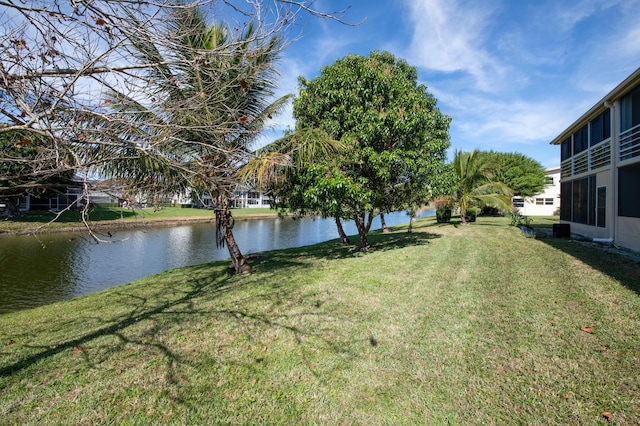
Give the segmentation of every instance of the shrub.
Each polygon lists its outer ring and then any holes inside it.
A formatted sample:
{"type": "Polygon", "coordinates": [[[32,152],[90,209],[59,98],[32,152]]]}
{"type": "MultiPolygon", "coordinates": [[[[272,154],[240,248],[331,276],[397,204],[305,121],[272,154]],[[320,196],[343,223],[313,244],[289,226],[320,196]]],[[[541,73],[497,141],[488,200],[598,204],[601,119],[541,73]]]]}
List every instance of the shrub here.
{"type": "Polygon", "coordinates": [[[440,207],[436,208],[436,217],[437,223],[449,223],[451,218],[452,212],[452,210],[450,206],[445,206],[447,207],[440,207]]]}
{"type": "Polygon", "coordinates": [[[516,227],[523,226],[530,227],[531,222],[531,218],[528,217],[523,215],[516,209],[514,209],[510,214],[511,221],[510,224],[512,226],[518,226],[516,227]]]}
{"type": "Polygon", "coordinates": [[[479,214],[482,216],[485,216],[500,217],[504,216],[504,212],[497,208],[498,207],[487,206],[483,206],[479,214]]]}
{"type": "Polygon", "coordinates": [[[479,209],[475,207],[470,207],[466,210],[465,219],[468,222],[475,222],[479,211],[479,209]]]}

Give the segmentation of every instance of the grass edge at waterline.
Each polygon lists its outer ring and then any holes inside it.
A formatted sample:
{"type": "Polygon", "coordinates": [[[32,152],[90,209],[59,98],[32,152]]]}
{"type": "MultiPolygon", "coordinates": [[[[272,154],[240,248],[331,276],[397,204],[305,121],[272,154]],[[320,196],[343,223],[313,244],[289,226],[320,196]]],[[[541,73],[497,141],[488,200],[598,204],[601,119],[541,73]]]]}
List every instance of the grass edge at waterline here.
{"type": "Polygon", "coordinates": [[[404,226],[392,228],[391,234],[372,233],[370,254],[353,253],[333,241],[312,246],[269,252],[267,257],[253,260],[254,275],[226,277],[226,261],[168,271],[136,282],[58,304],[0,316],[0,418],[11,424],[111,423],[318,424],[442,424],[604,424],[603,413],[611,413],[611,422],[629,425],[640,421],[640,385],[636,377],[640,360],[640,290],[635,283],[640,267],[636,262],[567,240],[526,238],[504,218],[479,218],[475,225],[436,224],[433,217],[417,221],[410,235],[404,226]]]}

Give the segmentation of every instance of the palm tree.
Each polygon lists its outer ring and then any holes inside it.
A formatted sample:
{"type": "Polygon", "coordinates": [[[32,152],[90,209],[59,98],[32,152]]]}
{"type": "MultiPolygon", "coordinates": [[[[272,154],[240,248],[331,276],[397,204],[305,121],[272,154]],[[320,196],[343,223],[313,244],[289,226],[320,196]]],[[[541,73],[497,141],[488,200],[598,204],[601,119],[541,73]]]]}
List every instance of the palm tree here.
{"type": "Polygon", "coordinates": [[[483,206],[492,206],[506,211],[510,209],[511,203],[512,191],[504,183],[492,181],[493,173],[493,166],[488,162],[484,161],[480,158],[475,150],[468,152],[463,152],[456,150],[452,166],[456,177],[455,193],[452,197],[452,201],[459,207],[462,224],[467,224],[466,215],[468,208],[474,205],[483,206]]]}
{"type": "Polygon", "coordinates": [[[249,24],[242,33],[235,33],[220,22],[208,26],[201,11],[196,7],[185,7],[174,10],[168,28],[166,41],[161,47],[142,39],[134,40],[141,63],[160,64],[148,70],[147,85],[132,95],[113,89],[108,97],[109,104],[120,112],[123,120],[110,123],[117,142],[113,146],[121,155],[100,170],[105,175],[125,179],[134,190],[159,191],[167,193],[209,193],[216,201],[217,244],[228,247],[235,273],[246,273],[252,271],[233,236],[233,220],[228,200],[240,182],[239,171],[252,155],[252,145],[271,117],[283,109],[290,97],[285,96],[272,102],[276,84],[274,63],[282,47],[278,36],[263,38],[253,24],[249,24]]]}

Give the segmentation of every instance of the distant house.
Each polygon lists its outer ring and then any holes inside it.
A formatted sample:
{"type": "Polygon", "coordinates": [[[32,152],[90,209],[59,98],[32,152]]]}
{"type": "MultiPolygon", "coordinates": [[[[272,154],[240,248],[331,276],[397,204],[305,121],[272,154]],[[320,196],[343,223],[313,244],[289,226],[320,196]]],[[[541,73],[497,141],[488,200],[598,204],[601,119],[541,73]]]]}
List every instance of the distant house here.
{"type": "Polygon", "coordinates": [[[522,215],[529,216],[551,216],[558,213],[560,204],[560,168],[546,169],[546,180],[543,192],[531,197],[519,197],[517,196],[513,198],[513,205],[522,215]]]}
{"type": "Polygon", "coordinates": [[[608,242],[634,250],[640,250],[640,67],[554,139],[550,143],[561,147],[561,202],[560,221],[570,225],[570,232],[592,238],[597,241],[608,242]]]}
{"type": "MultiPolygon", "coordinates": [[[[254,190],[250,187],[239,184],[233,192],[230,201],[230,208],[256,208],[261,207],[270,208],[270,197],[261,191],[254,190]]],[[[188,205],[199,208],[215,208],[215,201],[209,194],[202,194],[196,198],[193,194],[175,194],[171,200],[172,205],[188,205]]]]}
{"type": "Polygon", "coordinates": [[[28,194],[18,197],[18,208],[22,211],[47,210],[48,211],[59,211],[64,209],[75,203],[82,191],[79,187],[73,186],[69,186],[63,191],[57,192],[49,190],[43,192],[39,194],[28,194]]]}
{"type": "Polygon", "coordinates": [[[231,207],[236,208],[256,208],[261,207],[270,208],[270,197],[261,191],[255,190],[249,187],[242,186],[238,186],[236,190],[233,193],[231,200],[231,207]]]}

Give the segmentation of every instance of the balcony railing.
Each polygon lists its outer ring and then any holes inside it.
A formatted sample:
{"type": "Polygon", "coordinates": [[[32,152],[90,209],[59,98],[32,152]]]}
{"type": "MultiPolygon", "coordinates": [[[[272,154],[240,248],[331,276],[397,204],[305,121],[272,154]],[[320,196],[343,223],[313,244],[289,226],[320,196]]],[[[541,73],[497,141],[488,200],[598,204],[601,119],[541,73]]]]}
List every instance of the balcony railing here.
{"type": "Polygon", "coordinates": [[[561,178],[563,179],[583,173],[599,169],[607,166],[611,164],[611,139],[607,139],[591,148],[563,161],[561,164],[561,178]]]}
{"type": "Polygon", "coordinates": [[[620,134],[619,151],[619,160],[622,161],[636,157],[640,155],[640,124],[620,134]]]}
{"type": "Polygon", "coordinates": [[[589,151],[587,150],[573,157],[573,174],[576,175],[589,171],[589,157],[588,155],[589,151]]]}
{"type": "Polygon", "coordinates": [[[594,147],[590,149],[590,170],[595,170],[607,166],[611,164],[611,144],[609,140],[607,142],[599,144],[594,147]]]}

